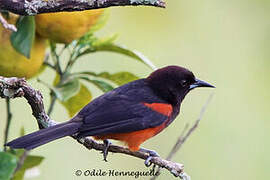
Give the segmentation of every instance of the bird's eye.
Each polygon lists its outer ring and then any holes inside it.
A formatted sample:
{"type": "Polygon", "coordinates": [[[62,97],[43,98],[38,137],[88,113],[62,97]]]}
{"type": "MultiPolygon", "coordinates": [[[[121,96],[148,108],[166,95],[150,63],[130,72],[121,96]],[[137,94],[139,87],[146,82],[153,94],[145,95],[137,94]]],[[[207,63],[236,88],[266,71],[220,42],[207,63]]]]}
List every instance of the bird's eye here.
{"type": "Polygon", "coordinates": [[[184,87],[188,85],[188,81],[186,80],[182,80],[181,82],[181,86],[184,87]]]}

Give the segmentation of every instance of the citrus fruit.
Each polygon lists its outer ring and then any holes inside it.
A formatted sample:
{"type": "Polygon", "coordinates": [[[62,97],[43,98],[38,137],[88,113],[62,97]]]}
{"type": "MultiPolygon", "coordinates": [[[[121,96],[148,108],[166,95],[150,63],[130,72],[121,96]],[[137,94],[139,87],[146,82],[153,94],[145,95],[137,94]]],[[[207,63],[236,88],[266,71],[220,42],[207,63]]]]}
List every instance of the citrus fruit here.
{"type": "Polygon", "coordinates": [[[82,36],[91,29],[92,26],[97,22],[99,18],[102,14],[104,10],[102,9],[97,9],[95,10],[91,10],[72,12],[63,12],[51,13],[39,14],[35,16],[36,26],[36,30],[41,36],[49,39],[57,43],[69,43],[76,39],[80,38],[82,36]]]}
{"type": "MultiPolygon", "coordinates": [[[[45,54],[46,46],[46,40],[37,35],[34,40],[30,55],[30,59],[27,58],[16,51],[12,46],[10,40],[11,31],[3,28],[4,27],[0,26],[0,76],[13,77],[13,76],[18,77],[23,77],[27,78],[27,79],[32,77],[39,72],[39,70],[43,63],[45,54]]],[[[8,19],[8,23],[15,24],[17,19],[18,19],[18,16],[11,14],[8,19]]]]}

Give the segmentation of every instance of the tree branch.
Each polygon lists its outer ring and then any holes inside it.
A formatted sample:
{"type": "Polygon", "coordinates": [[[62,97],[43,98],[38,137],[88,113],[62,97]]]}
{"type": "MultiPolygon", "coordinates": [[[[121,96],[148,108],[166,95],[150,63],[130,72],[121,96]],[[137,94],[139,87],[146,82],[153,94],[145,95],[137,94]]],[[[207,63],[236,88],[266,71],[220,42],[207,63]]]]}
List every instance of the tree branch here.
{"type": "MultiPolygon", "coordinates": [[[[10,25],[2,15],[0,12],[0,22],[4,28],[14,32],[18,31],[16,30],[18,29],[14,26],[16,25],[11,24],[10,25]]],[[[0,0],[0,4],[1,2],[1,0],[0,0]]]]}
{"type": "Polygon", "coordinates": [[[114,6],[135,6],[142,5],[146,6],[165,7],[165,2],[162,0],[0,0],[0,10],[6,10],[12,12],[16,14],[25,15],[34,15],[42,13],[54,12],[67,11],[78,11],[94,9],[103,8],[114,6]]]}
{"type": "MultiPolygon", "coordinates": [[[[40,126],[45,128],[51,126],[55,125],[58,123],[52,120],[51,120],[49,116],[45,113],[42,94],[38,91],[34,89],[26,83],[25,79],[13,77],[11,78],[0,77],[0,97],[5,98],[11,98],[24,97],[28,102],[31,107],[33,116],[36,118],[40,126]]],[[[153,157],[150,162],[156,165],[166,169],[170,171],[174,176],[179,177],[185,179],[184,166],[181,164],[166,160],[159,157],[153,157]]],[[[127,148],[115,145],[110,145],[108,151],[115,153],[120,153],[128,155],[142,159],[147,159],[148,154],[141,152],[132,152],[127,148]]],[[[72,137],[89,150],[94,149],[98,151],[104,151],[104,144],[96,141],[88,137],[79,139],[74,135],[72,137]]]]}

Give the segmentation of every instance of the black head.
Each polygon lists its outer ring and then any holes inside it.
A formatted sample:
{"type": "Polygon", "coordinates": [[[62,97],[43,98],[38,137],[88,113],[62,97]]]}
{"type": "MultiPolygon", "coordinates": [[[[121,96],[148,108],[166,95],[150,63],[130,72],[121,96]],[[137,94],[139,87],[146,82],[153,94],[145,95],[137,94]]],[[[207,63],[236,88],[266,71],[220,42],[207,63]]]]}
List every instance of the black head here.
{"type": "Polygon", "coordinates": [[[215,87],[203,81],[196,79],[192,72],[182,67],[176,66],[168,66],[157,70],[150,74],[150,76],[146,79],[150,86],[154,91],[155,93],[164,99],[173,104],[177,104],[181,103],[181,102],[189,91],[195,88],[200,87],[213,87],[211,88],[215,87]]]}

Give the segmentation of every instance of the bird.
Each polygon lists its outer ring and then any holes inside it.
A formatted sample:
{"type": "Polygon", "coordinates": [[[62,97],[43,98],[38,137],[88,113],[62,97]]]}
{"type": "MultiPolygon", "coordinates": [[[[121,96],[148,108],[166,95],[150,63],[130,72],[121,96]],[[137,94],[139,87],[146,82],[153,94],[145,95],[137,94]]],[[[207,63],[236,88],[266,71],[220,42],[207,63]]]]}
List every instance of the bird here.
{"type": "Polygon", "coordinates": [[[40,130],[18,138],[5,144],[13,149],[24,148],[22,149],[30,150],[42,145],[63,137],[76,134],[76,138],[81,138],[91,136],[98,140],[103,140],[104,146],[105,147],[103,153],[105,162],[108,153],[108,149],[111,144],[110,140],[116,140],[124,142],[131,151],[139,151],[149,154],[144,164],[147,165],[153,157],[159,156],[156,151],[143,148],[140,147],[142,143],[158,134],[172,123],[179,114],[181,105],[186,95],[192,90],[199,87],[206,87],[215,88],[214,86],[204,81],[197,79],[191,71],[183,67],[171,65],[156,70],[147,77],[130,82],[106,93],[93,100],[84,107],[72,118],[66,122],[40,130]]]}

